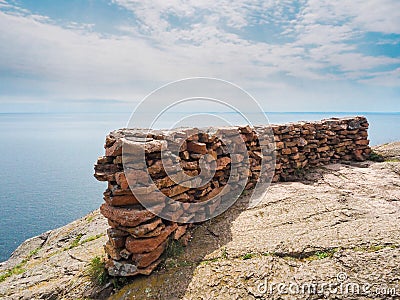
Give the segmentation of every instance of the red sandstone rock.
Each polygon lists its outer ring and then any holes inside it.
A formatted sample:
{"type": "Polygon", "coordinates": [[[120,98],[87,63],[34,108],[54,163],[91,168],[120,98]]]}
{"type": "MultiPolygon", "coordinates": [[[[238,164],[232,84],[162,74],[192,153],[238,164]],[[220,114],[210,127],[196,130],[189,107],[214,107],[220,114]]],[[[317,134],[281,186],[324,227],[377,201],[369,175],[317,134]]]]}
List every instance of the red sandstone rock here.
{"type": "Polygon", "coordinates": [[[121,258],[121,256],[118,249],[114,246],[112,245],[110,241],[106,241],[108,242],[104,245],[104,249],[107,254],[113,259],[116,260],[120,260],[121,258]]]}
{"type": "Polygon", "coordinates": [[[99,165],[102,164],[111,164],[113,162],[113,158],[111,157],[104,156],[100,156],[99,158],[98,156],[97,163],[95,163],[99,165]]]}
{"type": "Polygon", "coordinates": [[[253,131],[253,129],[248,125],[247,125],[243,127],[239,127],[239,131],[242,133],[252,133],[253,131]]]}
{"type": "Polygon", "coordinates": [[[106,137],[106,141],[104,147],[106,148],[110,147],[114,144],[116,140],[115,138],[110,136],[111,135],[107,135],[106,137]]]}
{"type": "Polygon", "coordinates": [[[127,190],[125,189],[129,189],[129,185],[125,176],[124,172],[119,172],[115,173],[115,179],[117,183],[121,188],[122,189],[127,190]]]}
{"type": "Polygon", "coordinates": [[[328,146],[325,146],[317,148],[317,152],[323,152],[331,150],[330,149],[330,147],[328,146]]]}
{"type": "Polygon", "coordinates": [[[118,229],[114,228],[111,228],[107,229],[107,235],[110,237],[125,237],[130,234],[125,231],[118,229]]]}
{"type": "Polygon", "coordinates": [[[178,226],[178,227],[174,234],[174,238],[175,240],[179,240],[186,232],[187,228],[187,225],[180,225],[182,226],[178,226]]]}
{"type": "Polygon", "coordinates": [[[184,151],[180,153],[180,157],[186,160],[189,160],[190,156],[189,152],[188,151],[184,151]]]}
{"type": "Polygon", "coordinates": [[[217,188],[215,188],[209,193],[205,196],[200,198],[200,201],[205,201],[217,196],[221,196],[229,192],[230,190],[229,184],[225,186],[221,186],[217,188]],[[224,189],[225,187],[225,191],[224,189]]]}
{"type": "Polygon", "coordinates": [[[182,216],[184,212],[183,209],[179,209],[179,210],[172,211],[166,210],[168,211],[163,211],[163,216],[167,219],[175,222],[182,216]]]}
{"type": "Polygon", "coordinates": [[[157,160],[155,163],[148,168],[148,174],[152,175],[156,175],[160,173],[164,173],[165,171],[163,164],[164,163],[160,160],[157,160]]]}
{"type": "Polygon", "coordinates": [[[216,170],[222,170],[226,168],[228,164],[232,163],[231,162],[231,159],[228,157],[222,157],[217,159],[217,166],[216,170]]]}
{"type": "Polygon", "coordinates": [[[123,206],[139,204],[139,202],[136,197],[132,194],[131,195],[111,196],[105,196],[104,199],[108,205],[109,204],[111,206],[123,206]]]}
{"type": "Polygon", "coordinates": [[[120,171],[120,169],[117,165],[111,164],[98,164],[100,165],[95,165],[95,171],[94,176],[97,180],[102,181],[113,181],[114,179],[114,174],[119,171],[120,171]]]}
{"type": "Polygon", "coordinates": [[[146,142],[145,145],[145,153],[150,153],[159,152],[162,150],[167,149],[167,142],[163,140],[152,140],[154,141],[146,142]]]}
{"type": "Polygon", "coordinates": [[[187,202],[191,200],[192,198],[187,193],[184,193],[171,197],[170,198],[176,201],[183,202],[181,203],[186,202],[187,202]]]}
{"type": "Polygon", "coordinates": [[[202,143],[194,141],[189,141],[187,144],[187,150],[190,152],[192,152],[200,154],[206,154],[207,152],[207,145],[204,143],[202,143]]]}
{"type": "Polygon", "coordinates": [[[122,156],[117,156],[113,161],[114,164],[122,164],[122,156]]]}
{"type": "Polygon", "coordinates": [[[173,177],[173,181],[170,177],[166,177],[154,180],[154,181],[156,185],[159,189],[172,186],[184,181],[187,180],[189,175],[183,171],[175,173],[172,175],[171,176],[173,177]]]}
{"type": "Polygon", "coordinates": [[[354,143],[357,145],[368,145],[369,144],[369,140],[363,140],[365,139],[361,140],[358,140],[354,143]]]}
{"type": "Polygon", "coordinates": [[[116,140],[112,145],[112,146],[106,148],[106,156],[115,156],[122,155],[122,140],[116,140]]]}
{"type": "Polygon", "coordinates": [[[292,161],[293,160],[298,160],[300,157],[298,153],[291,156],[292,161]]]}
{"type": "Polygon", "coordinates": [[[166,196],[171,197],[178,195],[189,190],[189,187],[187,187],[179,185],[177,185],[167,188],[161,189],[161,193],[162,191],[166,196]]]}
{"type": "Polygon", "coordinates": [[[155,216],[154,214],[140,207],[124,208],[118,207],[114,207],[107,204],[102,204],[100,207],[100,211],[106,218],[118,223],[123,226],[134,227],[149,220],[154,218],[155,216]]]}
{"type": "Polygon", "coordinates": [[[125,246],[128,251],[134,254],[138,254],[148,252],[154,251],[157,247],[165,241],[166,241],[170,234],[177,228],[177,224],[175,222],[174,224],[167,227],[164,230],[159,236],[151,238],[137,239],[133,237],[128,237],[126,241],[126,245],[125,246]]]}
{"type": "Polygon", "coordinates": [[[123,248],[125,244],[126,239],[127,238],[123,236],[117,237],[109,236],[109,241],[113,247],[118,248],[123,248]]]}
{"type": "Polygon", "coordinates": [[[133,236],[136,237],[141,237],[154,230],[159,226],[162,224],[162,220],[159,218],[157,218],[151,221],[151,222],[139,225],[135,227],[121,227],[121,230],[127,232],[133,236]]]}
{"type": "Polygon", "coordinates": [[[139,268],[144,268],[148,266],[159,258],[164,251],[167,244],[167,240],[161,244],[154,250],[148,253],[138,254],[133,254],[131,258],[131,259],[135,265],[139,268]]]}
{"type": "Polygon", "coordinates": [[[181,161],[181,165],[184,170],[197,170],[199,166],[198,167],[198,162],[196,161],[181,161]]]}
{"type": "Polygon", "coordinates": [[[365,157],[363,155],[363,151],[361,150],[355,150],[353,153],[356,160],[360,161],[364,161],[365,159],[365,157]]]}
{"type": "Polygon", "coordinates": [[[119,227],[121,225],[119,224],[118,223],[113,221],[109,219],[107,219],[108,224],[111,228],[115,229],[119,227]]]}
{"type": "Polygon", "coordinates": [[[160,189],[172,186],[173,185],[177,184],[176,182],[171,179],[172,178],[168,177],[169,176],[158,179],[154,181],[158,189],[160,189]]]}
{"type": "Polygon", "coordinates": [[[155,184],[148,184],[150,185],[140,186],[131,186],[131,190],[133,194],[138,195],[147,195],[152,193],[157,190],[157,188],[155,184]]]}
{"type": "Polygon", "coordinates": [[[138,195],[138,199],[140,200],[141,204],[146,206],[147,207],[151,207],[160,206],[164,207],[165,205],[166,196],[161,192],[159,191],[154,191],[146,194],[138,195]]]}
{"type": "Polygon", "coordinates": [[[152,231],[151,231],[140,236],[136,236],[136,237],[141,238],[145,238],[154,237],[160,235],[162,233],[166,226],[163,224],[160,225],[152,231]]]}

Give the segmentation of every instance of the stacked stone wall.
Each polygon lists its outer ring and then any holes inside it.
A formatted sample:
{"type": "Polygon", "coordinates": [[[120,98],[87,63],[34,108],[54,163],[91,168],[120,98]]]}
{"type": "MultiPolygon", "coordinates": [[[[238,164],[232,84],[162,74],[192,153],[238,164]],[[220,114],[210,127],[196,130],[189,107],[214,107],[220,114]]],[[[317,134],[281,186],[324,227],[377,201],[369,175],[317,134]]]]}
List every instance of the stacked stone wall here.
{"type": "Polygon", "coordinates": [[[314,122],[302,122],[279,125],[257,126],[253,128],[248,126],[201,130],[197,129],[179,129],[166,131],[122,129],[111,132],[106,138],[104,156],[98,158],[95,168],[95,178],[109,183],[104,195],[105,203],[101,205],[100,211],[108,220],[110,227],[107,232],[108,238],[105,248],[108,258],[106,266],[110,274],[116,276],[133,276],[139,274],[148,275],[157,267],[170,240],[178,240],[185,245],[189,239],[188,227],[193,226],[193,221],[203,219],[226,209],[223,204],[224,197],[233,199],[242,180],[244,189],[253,189],[260,181],[264,183],[293,180],[306,169],[332,163],[355,160],[362,161],[369,157],[368,123],[365,117],[335,118],[314,122]],[[210,174],[210,180],[200,186],[195,180],[200,173],[210,174]],[[191,203],[207,203],[197,211],[191,211],[191,203]],[[236,139],[237,143],[227,141],[221,137],[221,132],[232,140],[236,139]],[[169,153],[168,158],[163,159],[163,150],[169,153]],[[168,150],[176,149],[175,155],[168,150]],[[142,198],[147,203],[143,206],[142,198]]]}

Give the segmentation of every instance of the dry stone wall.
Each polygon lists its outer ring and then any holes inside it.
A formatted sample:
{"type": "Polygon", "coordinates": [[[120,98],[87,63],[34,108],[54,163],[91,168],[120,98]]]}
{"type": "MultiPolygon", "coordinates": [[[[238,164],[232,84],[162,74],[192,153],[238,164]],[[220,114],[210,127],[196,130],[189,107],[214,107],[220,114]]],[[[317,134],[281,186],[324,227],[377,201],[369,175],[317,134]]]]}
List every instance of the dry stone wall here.
{"type": "MultiPolygon", "coordinates": [[[[181,221],[185,208],[190,209],[190,204],[216,199],[195,213],[197,217],[217,213],[222,201],[218,195],[223,193],[233,198],[227,186],[230,179],[235,178],[234,182],[245,180],[245,189],[252,189],[267,172],[269,181],[275,182],[295,179],[301,170],[326,164],[353,160],[362,161],[369,157],[368,123],[366,117],[335,118],[314,122],[301,122],[282,125],[258,126],[254,129],[248,126],[224,128],[225,132],[238,133],[244,142],[245,150],[248,155],[248,165],[240,164],[244,156],[227,151],[228,145],[212,130],[184,129],[165,131],[122,129],[111,132],[106,138],[105,147],[105,156],[99,157],[95,166],[95,178],[109,183],[104,195],[105,203],[101,205],[100,211],[108,220],[110,228],[107,230],[108,240],[104,247],[108,257],[106,266],[110,275],[119,276],[149,275],[160,263],[160,258],[171,240],[177,240],[186,245],[190,237],[187,228],[193,225],[181,221]],[[213,169],[212,177],[206,185],[192,187],[176,183],[178,178],[197,176],[205,166],[201,163],[206,154],[206,163],[213,169]],[[122,146],[129,139],[134,141],[135,149],[142,149],[145,156],[145,166],[135,162],[127,168],[122,146]],[[274,150],[272,155],[263,151],[259,136],[260,132],[272,132],[274,150]],[[179,143],[179,155],[162,162],[161,157],[162,149],[167,149],[179,143]],[[153,210],[146,209],[138,199],[138,192],[141,199],[155,203],[154,208],[168,218],[162,218],[153,210]],[[178,167],[173,181],[167,173],[165,164],[178,167]],[[133,181],[138,187],[133,194],[130,187],[133,181]],[[182,205],[164,202],[164,199],[172,199],[182,205]],[[261,164],[264,160],[270,168],[262,169],[261,164]],[[149,184],[149,177],[153,181],[158,191],[149,184]]],[[[189,214],[186,220],[190,221],[189,214]]]]}

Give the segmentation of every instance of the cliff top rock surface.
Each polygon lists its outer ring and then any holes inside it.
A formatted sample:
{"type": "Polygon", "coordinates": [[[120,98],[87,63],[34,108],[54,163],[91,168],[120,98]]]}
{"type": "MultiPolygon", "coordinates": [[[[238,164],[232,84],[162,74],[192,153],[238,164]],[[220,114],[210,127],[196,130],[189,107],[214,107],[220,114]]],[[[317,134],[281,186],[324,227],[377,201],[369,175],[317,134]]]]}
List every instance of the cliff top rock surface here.
{"type": "MultiPolygon", "coordinates": [[[[351,164],[335,164],[315,169],[306,173],[301,181],[272,184],[261,204],[252,209],[244,210],[248,196],[244,196],[224,214],[197,227],[188,246],[171,250],[162,266],[150,277],[139,277],[116,293],[111,299],[265,299],[269,296],[264,283],[320,283],[355,283],[362,287],[369,283],[372,294],[363,297],[387,299],[393,291],[400,293],[400,178],[400,142],[375,147],[374,151],[388,158],[388,162],[366,162],[351,164]]],[[[102,246],[105,242],[106,220],[96,211],[87,216],[63,227],[28,240],[20,246],[9,260],[0,265],[0,274],[5,274],[7,269],[14,271],[0,283],[0,297],[4,299],[73,299],[89,297],[94,287],[85,271],[93,256],[104,255],[102,246]]],[[[307,299],[322,298],[322,295],[282,295],[282,298],[307,299]]],[[[334,299],[343,299],[347,295],[337,294],[326,297],[334,299]]],[[[272,292],[277,299],[281,296],[276,288],[272,292]]]]}

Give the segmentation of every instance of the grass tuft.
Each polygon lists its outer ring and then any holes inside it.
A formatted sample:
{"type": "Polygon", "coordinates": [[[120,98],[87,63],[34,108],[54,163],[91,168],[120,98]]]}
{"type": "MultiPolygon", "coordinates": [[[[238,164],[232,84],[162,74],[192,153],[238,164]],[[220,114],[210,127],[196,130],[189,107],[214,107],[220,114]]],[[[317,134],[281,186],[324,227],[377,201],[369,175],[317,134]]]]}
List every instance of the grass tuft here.
{"type": "Polygon", "coordinates": [[[221,258],[224,259],[228,259],[228,253],[225,247],[222,249],[221,258]]]}
{"type": "Polygon", "coordinates": [[[105,234],[98,234],[94,236],[91,236],[79,243],[81,244],[81,245],[86,243],[97,239],[103,236],[105,234]]]}
{"type": "Polygon", "coordinates": [[[383,162],[385,161],[384,157],[380,154],[376,153],[377,152],[372,151],[370,154],[368,159],[372,161],[379,162],[383,162]]]}
{"type": "Polygon", "coordinates": [[[105,284],[109,277],[107,271],[105,267],[105,262],[99,256],[95,256],[91,261],[87,270],[87,273],[94,284],[101,285],[105,284]]]}
{"type": "Polygon", "coordinates": [[[0,274],[0,282],[2,282],[6,280],[9,277],[13,275],[16,275],[24,273],[26,270],[24,267],[29,260],[35,255],[36,255],[41,248],[42,247],[39,247],[29,252],[28,256],[25,258],[18,264],[12,268],[5,271],[4,273],[0,274]]]}
{"type": "Polygon", "coordinates": [[[168,258],[175,258],[181,255],[184,251],[184,247],[180,241],[174,240],[170,240],[166,248],[165,252],[165,256],[168,258]]]}
{"type": "Polygon", "coordinates": [[[247,254],[243,255],[242,259],[245,260],[246,260],[250,259],[254,257],[254,254],[252,253],[245,253],[247,254]]]}

